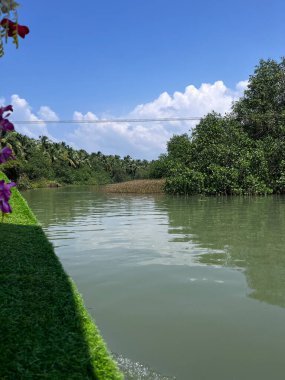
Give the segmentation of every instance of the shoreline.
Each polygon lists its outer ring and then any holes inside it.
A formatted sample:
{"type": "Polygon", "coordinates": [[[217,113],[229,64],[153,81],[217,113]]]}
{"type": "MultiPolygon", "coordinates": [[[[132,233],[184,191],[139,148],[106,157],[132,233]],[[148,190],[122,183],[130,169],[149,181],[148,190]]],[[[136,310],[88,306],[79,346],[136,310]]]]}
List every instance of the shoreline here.
{"type": "MultiPolygon", "coordinates": [[[[34,215],[17,189],[13,188],[11,200],[13,212],[4,223],[0,223],[1,246],[0,269],[0,298],[1,304],[0,317],[1,349],[0,373],[3,378],[30,378],[42,376],[46,379],[54,379],[75,378],[99,380],[122,380],[123,376],[119,371],[116,364],[112,358],[99,331],[87,310],[74,282],[65,272],[50,243],[34,215]]],[[[0,179],[7,179],[1,172],[0,179]]]]}

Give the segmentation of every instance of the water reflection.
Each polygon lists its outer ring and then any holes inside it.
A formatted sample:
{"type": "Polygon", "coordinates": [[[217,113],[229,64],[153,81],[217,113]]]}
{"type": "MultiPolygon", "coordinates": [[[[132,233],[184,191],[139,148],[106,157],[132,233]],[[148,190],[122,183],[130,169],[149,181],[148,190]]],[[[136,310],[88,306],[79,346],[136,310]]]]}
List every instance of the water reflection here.
{"type": "MultiPolygon", "coordinates": [[[[228,267],[243,270],[251,290],[249,296],[258,300],[285,307],[285,197],[239,197],[202,198],[198,197],[182,198],[159,196],[138,196],[106,195],[89,186],[81,188],[43,189],[25,193],[25,197],[33,206],[35,212],[57,247],[58,241],[64,253],[64,245],[69,252],[71,241],[74,249],[90,251],[88,258],[92,257],[91,251],[98,248],[107,250],[120,249],[122,255],[128,256],[128,260],[134,259],[138,265],[166,265],[197,266],[206,265],[218,267],[228,267]]],[[[78,259],[83,260],[81,254],[78,259]]]]}
{"type": "Polygon", "coordinates": [[[169,215],[169,234],[179,235],[192,246],[196,244],[205,251],[198,255],[198,263],[212,265],[220,265],[244,270],[249,286],[252,290],[250,297],[272,304],[285,307],[285,233],[285,197],[243,198],[186,198],[182,199],[170,198],[163,202],[169,215]]]}
{"type": "Polygon", "coordinates": [[[285,198],[177,198],[162,196],[125,196],[100,194],[91,187],[41,190],[25,193],[26,198],[41,222],[67,272],[74,278],[90,312],[95,318],[110,349],[120,354],[121,361],[130,379],[141,380],[146,373],[146,379],[165,379],[159,373],[182,380],[196,379],[229,380],[234,373],[236,379],[251,380],[280,379],[284,377],[284,352],[285,346],[284,309],[272,305],[285,307],[284,256],[285,198]]]}

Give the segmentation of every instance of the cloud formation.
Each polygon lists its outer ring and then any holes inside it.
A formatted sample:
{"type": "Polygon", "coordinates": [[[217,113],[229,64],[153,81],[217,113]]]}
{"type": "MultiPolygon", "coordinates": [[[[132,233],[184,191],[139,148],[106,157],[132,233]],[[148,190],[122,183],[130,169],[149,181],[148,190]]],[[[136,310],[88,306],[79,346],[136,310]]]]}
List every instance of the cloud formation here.
{"type": "MultiPolygon", "coordinates": [[[[64,132],[58,139],[65,141],[76,148],[82,148],[90,152],[100,151],[106,154],[117,154],[122,156],[129,155],[135,158],[153,159],[166,151],[166,142],[175,134],[187,133],[196,125],[197,121],[153,122],[140,122],[132,123],[124,122],[82,123],[82,121],[95,121],[99,119],[97,115],[90,111],[84,114],[76,110],[73,114],[73,120],[78,122],[68,132],[64,132]]],[[[189,117],[202,117],[212,111],[224,114],[230,110],[233,102],[237,100],[243,93],[247,86],[248,81],[240,81],[233,90],[226,87],[222,81],[218,81],[212,84],[204,83],[198,88],[192,85],[187,86],[183,92],[176,91],[171,96],[165,91],[157,98],[150,102],[138,105],[123,118],[132,119],[145,119],[189,117]]],[[[17,130],[31,137],[37,137],[41,135],[45,135],[52,139],[55,139],[49,133],[47,125],[43,122],[48,120],[59,121],[58,115],[48,106],[42,106],[35,114],[27,101],[17,95],[12,95],[11,103],[14,107],[13,120],[38,121],[42,123],[35,125],[17,125],[17,130]]]]}
{"type": "MultiPolygon", "coordinates": [[[[11,96],[11,101],[6,104],[12,104],[14,110],[10,117],[11,121],[18,121],[25,122],[23,121],[32,122],[37,122],[37,124],[25,124],[23,123],[19,124],[15,123],[15,127],[17,131],[30,137],[36,138],[41,135],[45,135],[52,139],[53,138],[49,133],[46,123],[44,123],[44,120],[59,120],[58,116],[47,106],[41,106],[38,112],[33,113],[32,108],[26,100],[15,94],[11,96]]],[[[5,103],[5,99],[1,99],[1,104],[5,103]]]]}
{"type": "Polygon", "coordinates": [[[47,106],[41,106],[38,112],[37,113],[39,117],[43,120],[48,121],[58,121],[59,119],[59,118],[56,113],[47,106]]]}
{"type": "MultiPolygon", "coordinates": [[[[152,159],[165,152],[167,141],[175,134],[187,133],[198,123],[194,121],[187,122],[183,121],[179,122],[174,122],[127,123],[80,124],[69,136],[69,139],[76,142],[76,145],[83,146],[89,151],[99,150],[107,154],[117,154],[124,155],[128,154],[136,158],[143,158],[152,159]]],[[[151,102],[137,106],[125,117],[136,119],[191,117],[202,117],[212,111],[224,114],[230,110],[233,102],[237,100],[243,93],[247,85],[247,81],[242,81],[237,84],[234,90],[228,89],[222,81],[218,81],[213,84],[204,83],[198,88],[192,85],[186,87],[184,92],[176,92],[171,96],[167,92],[163,92],[159,97],[151,102]]],[[[91,112],[85,114],[75,111],[73,117],[74,120],[98,120],[97,116],[91,112]]]]}

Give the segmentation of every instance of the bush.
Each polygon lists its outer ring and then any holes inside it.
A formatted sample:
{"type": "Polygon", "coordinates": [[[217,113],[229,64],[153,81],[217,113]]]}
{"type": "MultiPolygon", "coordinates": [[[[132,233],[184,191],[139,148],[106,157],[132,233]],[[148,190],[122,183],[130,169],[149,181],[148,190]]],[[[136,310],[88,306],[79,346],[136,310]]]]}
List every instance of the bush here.
{"type": "Polygon", "coordinates": [[[201,173],[186,167],[177,167],[171,169],[170,173],[170,177],[166,179],[165,189],[167,193],[174,194],[187,195],[191,195],[203,193],[204,189],[204,175],[201,173]]]}
{"type": "Polygon", "coordinates": [[[158,160],[152,160],[149,166],[149,178],[156,179],[164,178],[168,176],[169,166],[169,160],[167,156],[165,155],[160,155],[158,160]]]}
{"type": "Polygon", "coordinates": [[[237,195],[242,193],[242,189],[240,187],[238,182],[239,178],[239,173],[238,169],[230,167],[224,167],[212,164],[208,169],[209,173],[205,178],[205,193],[210,195],[214,194],[227,195],[237,195]]]}
{"type": "Polygon", "coordinates": [[[30,155],[29,161],[23,163],[23,170],[30,180],[36,180],[44,178],[54,178],[54,172],[52,167],[50,158],[44,155],[41,151],[37,150],[30,155]]]}

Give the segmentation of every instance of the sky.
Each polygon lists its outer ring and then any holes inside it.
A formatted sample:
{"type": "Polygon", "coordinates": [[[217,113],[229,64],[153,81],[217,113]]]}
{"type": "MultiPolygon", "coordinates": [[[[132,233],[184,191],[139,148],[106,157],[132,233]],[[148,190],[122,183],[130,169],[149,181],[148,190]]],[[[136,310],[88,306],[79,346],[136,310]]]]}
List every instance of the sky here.
{"type": "Polygon", "coordinates": [[[201,117],[214,110],[223,114],[229,111],[232,103],[242,95],[248,81],[260,59],[278,59],[285,55],[285,0],[171,0],[86,0],[81,2],[62,0],[19,0],[19,24],[29,25],[30,31],[17,50],[11,42],[6,45],[5,55],[1,60],[0,103],[14,105],[13,121],[43,120],[39,125],[26,124],[16,125],[17,130],[32,137],[44,135],[55,141],[64,141],[75,148],[107,154],[129,155],[134,158],[154,159],[166,151],[166,142],[175,134],[187,133],[195,126],[195,122],[156,122],[84,124],[79,121],[86,120],[129,118],[201,117]],[[70,124],[46,124],[45,120],[73,120],[78,122],[70,124]]]}

